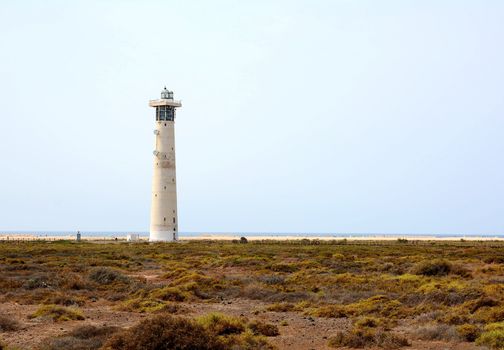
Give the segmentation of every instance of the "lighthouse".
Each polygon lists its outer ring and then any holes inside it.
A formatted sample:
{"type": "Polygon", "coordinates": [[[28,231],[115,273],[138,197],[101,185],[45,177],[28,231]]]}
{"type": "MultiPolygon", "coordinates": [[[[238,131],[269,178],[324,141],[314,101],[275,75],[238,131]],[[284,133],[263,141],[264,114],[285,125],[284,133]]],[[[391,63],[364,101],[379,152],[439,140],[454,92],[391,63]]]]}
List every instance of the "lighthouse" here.
{"type": "Polygon", "coordinates": [[[149,100],[149,106],[156,108],[156,117],[154,133],[155,137],[155,148],[153,152],[153,172],[151,202],[150,234],[149,241],[174,241],[178,240],[178,230],[176,180],[176,172],[174,128],[175,116],[177,107],[181,107],[181,102],[173,99],[173,92],[166,89],[166,86],[161,93],[161,99],[149,100]]]}

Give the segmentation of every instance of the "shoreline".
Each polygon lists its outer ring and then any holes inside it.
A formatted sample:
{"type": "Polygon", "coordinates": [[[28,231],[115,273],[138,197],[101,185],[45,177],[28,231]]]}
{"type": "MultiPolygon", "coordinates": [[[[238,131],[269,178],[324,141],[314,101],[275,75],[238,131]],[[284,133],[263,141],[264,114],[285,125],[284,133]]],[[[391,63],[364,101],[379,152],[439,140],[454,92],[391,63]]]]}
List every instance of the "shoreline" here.
{"type": "MultiPolygon", "coordinates": [[[[297,241],[301,240],[338,241],[344,240],[351,241],[395,241],[402,239],[409,241],[504,241],[504,237],[492,236],[480,237],[482,236],[464,236],[460,237],[456,236],[439,237],[426,235],[384,235],[350,236],[309,236],[277,235],[253,236],[239,235],[203,234],[198,236],[180,237],[178,241],[189,241],[208,240],[225,241],[240,240],[240,237],[246,237],[248,241],[261,241],[265,240],[274,241],[297,241]]],[[[76,241],[76,235],[57,235],[59,236],[24,234],[0,234],[0,241],[50,241],[67,240],[76,241]]],[[[81,241],[126,241],[126,237],[121,235],[116,238],[112,236],[82,236],[81,241]]],[[[148,236],[141,236],[139,242],[143,242],[148,241],[148,236]]]]}

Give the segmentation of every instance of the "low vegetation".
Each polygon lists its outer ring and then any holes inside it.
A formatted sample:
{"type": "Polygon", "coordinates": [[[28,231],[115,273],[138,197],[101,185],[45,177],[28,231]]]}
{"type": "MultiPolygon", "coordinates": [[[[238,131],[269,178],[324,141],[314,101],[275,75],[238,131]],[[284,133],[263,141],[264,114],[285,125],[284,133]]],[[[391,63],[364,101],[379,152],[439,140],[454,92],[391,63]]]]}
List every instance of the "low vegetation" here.
{"type": "MultiPolygon", "coordinates": [[[[504,318],[504,244],[500,242],[419,242],[410,240],[366,242],[304,240],[287,242],[242,242],[198,241],[177,244],[58,242],[0,242],[0,303],[27,304],[37,306],[30,317],[41,322],[79,321],[88,315],[87,309],[105,305],[113,310],[147,317],[143,324],[154,331],[166,323],[185,331],[177,341],[193,345],[192,334],[199,334],[208,346],[242,349],[268,349],[285,327],[292,327],[293,322],[282,319],[294,315],[307,319],[342,319],[349,327],[327,331],[330,346],[400,348],[414,341],[473,342],[494,349],[503,348],[504,328],[501,323],[504,318]],[[257,314],[271,315],[270,322],[234,317],[224,314],[190,315],[191,304],[231,303],[237,300],[248,301],[257,314]]],[[[94,350],[105,344],[110,349],[133,349],[142,347],[141,339],[138,326],[123,330],[110,329],[106,334],[89,335],[86,341],[94,350]]],[[[7,334],[16,330],[20,323],[0,316],[0,331],[7,334]]],[[[79,336],[66,334],[64,338],[55,338],[63,344],[78,342],[79,336]]],[[[57,348],[53,343],[45,342],[46,349],[57,348]]]]}
{"type": "Polygon", "coordinates": [[[237,350],[274,349],[264,338],[252,332],[242,320],[219,314],[209,314],[196,320],[166,315],[160,315],[143,321],[136,326],[112,336],[102,348],[108,350],[161,350],[184,349],[218,350],[233,349],[237,350]]]}
{"type": "Polygon", "coordinates": [[[484,331],[477,339],[477,344],[489,347],[491,349],[504,349],[504,322],[495,323],[489,324],[485,327],[484,331]]]}
{"type": "Polygon", "coordinates": [[[0,315],[0,332],[4,332],[15,331],[19,329],[20,327],[19,322],[12,316],[0,315]]]}
{"type": "Polygon", "coordinates": [[[339,332],[333,337],[329,339],[329,346],[337,348],[340,347],[361,348],[374,347],[378,347],[386,349],[395,349],[411,345],[410,343],[405,337],[394,334],[382,328],[366,327],[355,327],[348,331],[339,332]]]}
{"type": "Polygon", "coordinates": [[[43,305],[38,308],[36,312],[31,315],[30,314],[30,318],[39,318],[48,319],[57,322],[75,320],[84,320],[84,316],[83,316],[81,311],[75,308],[69,308],[56,305],[43,305]]]}
{"type": "Polygon", "coordinates": [[[115,327],[106,326],[102,327],[87,325],[78,327],[73,330],[67,335],[55,338],[46,339],[42,344],[39,345],[38,350],[59,350],[63,349],[68,350],[93,350],[101,348],[104,345],[105,341],[119,330],[115,327]]]}

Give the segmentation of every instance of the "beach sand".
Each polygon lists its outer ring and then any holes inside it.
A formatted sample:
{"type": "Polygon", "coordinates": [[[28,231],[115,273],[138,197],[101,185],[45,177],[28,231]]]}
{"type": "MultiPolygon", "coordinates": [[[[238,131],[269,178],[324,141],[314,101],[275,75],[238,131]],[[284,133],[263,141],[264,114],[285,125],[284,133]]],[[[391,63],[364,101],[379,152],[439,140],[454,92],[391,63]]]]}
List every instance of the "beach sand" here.
{"type": "MultiPolygon", "coordinates": [[[[310,240],[331,241],[335,240],[360,241],[394,241],[400,239],[405,239],[409,241],[459,241],[462,239],[468,241],[504,241],[503,237],[493,236],[495,237],[487,236],[483,237],[479,236],[448,237],[440,237],[425,235],[379,235],[357,236],[297,236],[281,235],[259,236],[252,236],[248,237],[244,235],[248,241],[261,241],[265,240],[286,241],[294,241],[306,239],[310,240]]],[[[36,241],[77,240],[75,235],[58,236],[25,234],[17,234],[0,234],[0,241],[36,241]]],[[[202,234],[200,235],[187,237],[181,236],[179,241],[216,240],[221,240],[225,241],[238,240],[243,236],[240,235],[202,234]]],[[[117,235],[117,239],[112,236],[87,236],[83,235],[80,240],[87,241],[126,241],[125,235],[117,235]]],[[[148,241],[148,236],[141,236],[139,241],[148,241]]]]}

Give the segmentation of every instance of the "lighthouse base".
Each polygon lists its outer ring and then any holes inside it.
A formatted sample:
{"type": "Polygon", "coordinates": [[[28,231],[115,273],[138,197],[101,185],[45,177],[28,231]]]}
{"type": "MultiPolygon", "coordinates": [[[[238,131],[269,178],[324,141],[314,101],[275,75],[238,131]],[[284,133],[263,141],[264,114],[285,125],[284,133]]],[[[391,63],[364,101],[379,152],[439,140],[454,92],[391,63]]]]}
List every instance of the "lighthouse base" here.
{"type": "Polygon", "coordinates": [[[173,231],[150,231],[149,241],[152,242],[169,242],[178,241],[178,233],[173,231]]]}

